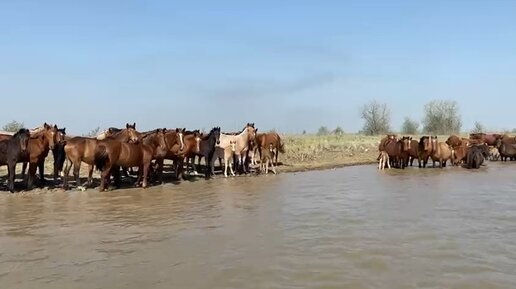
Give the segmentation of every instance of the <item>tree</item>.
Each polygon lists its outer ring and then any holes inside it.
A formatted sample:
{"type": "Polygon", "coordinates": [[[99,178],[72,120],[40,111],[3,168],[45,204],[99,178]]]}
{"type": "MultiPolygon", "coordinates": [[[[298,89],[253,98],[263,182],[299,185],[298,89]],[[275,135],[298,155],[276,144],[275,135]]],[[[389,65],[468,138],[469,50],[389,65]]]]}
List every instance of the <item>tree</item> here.
{"type": "Polygon", "coordinates": [[[9,132],[16,132],[20,130],[18,129],[24,128],[24,123],[22,122],[18,122],[14,120],[10,122],[3,126],[2,130],[9,132]]]}
{"type": "Polygon", "coordinates": [[[328,135],[329,133],[329,131],[327,127],[325,126],[321,126],[318,130],[317,135],[320,136],[328,135]]]}
{"type": "Polygon", "coordinates": [[[83,136],[88,137],[95,137],[99,134],[100,130],[100,127],[96,127],[95,129],[91,130],[88,133],[83,135],[83,136]]]}
{"type": "Polygon", "coordinates": [[[376,135],[386,133],[390,131],[390,111],[386,104],[380,103],[374,100],[369,103],[364,105],[361,110],[361,118],[365,121],[362,132],[369,135],[376,135]]]}
{"type": "Polygon", "coordinates": [[[302,133],[302,135],[306,135],[307,134],[306,130],[303,130],[302,133]]]}
{"type": "Polygon", "coordinates": [[[476,121],[474,125],[474,127],[471,131],[471,133],[481,133],[485,132],[485,128],[480,122],[476,121]]]}
{"type": "Polygon", "coordinates": [[[425,116],[423,120],[424,129],[423,129],[426,133],[435,134],[443,134],[441,135],[459,133],[462,127],[461,117],[459,113],[459,108],[457,102],[451,101],[436,100],[430,102],[426,104],[424,108],[425,112],[425,116]]]}
{"type": "Polygon", "coordinates": [[[332,133],[335,135],[336,135],[340,136],[344,134],[344,130],[339,126],[337,126],[332,133]]]}
{"type": "Polygon", "coordinates": [[[419,126],[419,124],[417,121],[413,120],[408,117],[405,117],[405,119],[402,125],[401,132],[401,133],[406,134],[413,135],[417,134],[419,126]]]}

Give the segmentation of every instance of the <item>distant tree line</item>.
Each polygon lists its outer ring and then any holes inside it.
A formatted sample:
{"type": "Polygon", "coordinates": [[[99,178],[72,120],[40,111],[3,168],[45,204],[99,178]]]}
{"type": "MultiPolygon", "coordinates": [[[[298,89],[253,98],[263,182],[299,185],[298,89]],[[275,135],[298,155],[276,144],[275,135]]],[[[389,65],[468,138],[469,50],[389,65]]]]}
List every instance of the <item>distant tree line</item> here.
{"type": "MultiPolygon", "coordinates": [[[[441,135],[460,133],[462,126],[462,121],[457,102],[453,101],[436,100],[428,103],[424,106],[424,114],[421,122],[423,133],[441,135]]],[[[364,122],[363,127],[361,132],[367,135],[377,135],[391,133],[390,117],[391,113],[387,105],[374,100],[361,107],[360,112],[361,118],[364,122]]],[[[404,134],[417,134],[421,123],[406,116],[399,131],[404,134]]],[[[482,124],[476,122],[473,131],[477,132],[486,130],[482,124]]]]}

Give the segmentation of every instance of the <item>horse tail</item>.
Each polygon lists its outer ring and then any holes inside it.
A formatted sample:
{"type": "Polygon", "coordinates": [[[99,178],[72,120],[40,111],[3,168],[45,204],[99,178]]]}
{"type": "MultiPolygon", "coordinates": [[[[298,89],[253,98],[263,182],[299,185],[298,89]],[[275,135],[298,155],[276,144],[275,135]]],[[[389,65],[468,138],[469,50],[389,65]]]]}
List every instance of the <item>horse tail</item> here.
{"type": "Polygon", "coordinates": [[[95,149],[94,160],[97,170],[102,171],[104,168],[106,164],[109,159],[109,157],[106,146],[104,145],[98,145],[95,149]]]}
{"type": "Polygon", "coordinates": [[[279,138],[279,152],[283,154],[286,152],[285,149],[285,145],[283,141],[279,138]]]}

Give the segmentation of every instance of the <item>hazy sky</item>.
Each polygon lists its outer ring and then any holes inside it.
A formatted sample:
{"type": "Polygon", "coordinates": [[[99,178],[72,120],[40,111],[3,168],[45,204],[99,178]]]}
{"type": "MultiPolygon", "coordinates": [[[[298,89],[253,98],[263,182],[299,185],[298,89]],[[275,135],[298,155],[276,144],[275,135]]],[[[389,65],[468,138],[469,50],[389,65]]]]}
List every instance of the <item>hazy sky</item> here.
{"type": "Polygon", "coordinates": [[[472,127],[475,120],[479,120],[491,129],[516,127],[516,1],[267,1],[180,1],[41,1],[5,0],[0,2],[0,125],[16,118],[31,128],[45,121],[57,123],[78,134],[96,127],[122,126],[127,122],[136,122],[140,130],[163,127],[209,128],[218,124],[228,131],[239,129],[247,122],[254,122],[263,129],[275,128],[284,132],[314,131],[323,124],[332,128],[340,124],[346,131],[358,131],[362,125],[358,110],[361,105],[373,99],[388,103],[392,111],[392,125],[398,129],[405,115],[420,119],[425,102],[435,99],[458,100],[466,129],[472,127]]]}

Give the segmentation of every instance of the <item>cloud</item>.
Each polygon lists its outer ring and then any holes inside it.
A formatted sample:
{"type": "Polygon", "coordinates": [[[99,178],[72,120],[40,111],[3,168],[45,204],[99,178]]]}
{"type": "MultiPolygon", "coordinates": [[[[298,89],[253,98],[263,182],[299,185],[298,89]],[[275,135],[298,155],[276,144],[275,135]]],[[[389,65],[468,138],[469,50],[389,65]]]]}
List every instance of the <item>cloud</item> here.
{"type": "Polygon", "coordinates": [[[336,75],[333,73],[320,73],[288,81],[281,81],[273,79],[231,79],[226,81],[217,87],[207,90],[206,88],[197,95],[213,100],[220,101],[235,100],[235,98],[244,99],[246,98],[251,99],[267,97],[281,97],[291,95],[308,90],[318,88],[333,83],[336,79],[336,75]]]}

